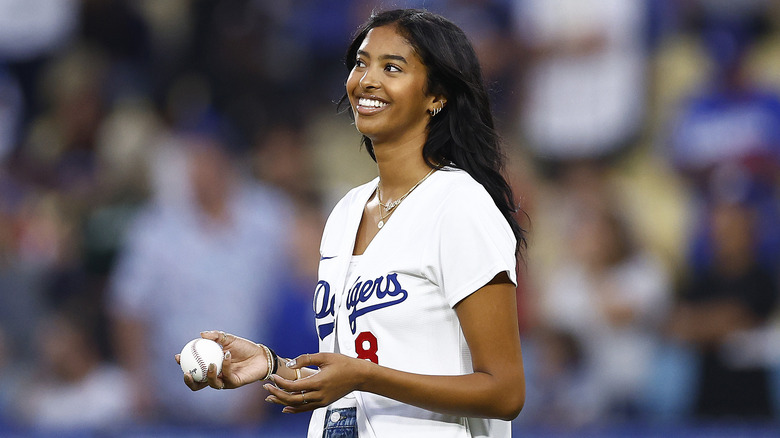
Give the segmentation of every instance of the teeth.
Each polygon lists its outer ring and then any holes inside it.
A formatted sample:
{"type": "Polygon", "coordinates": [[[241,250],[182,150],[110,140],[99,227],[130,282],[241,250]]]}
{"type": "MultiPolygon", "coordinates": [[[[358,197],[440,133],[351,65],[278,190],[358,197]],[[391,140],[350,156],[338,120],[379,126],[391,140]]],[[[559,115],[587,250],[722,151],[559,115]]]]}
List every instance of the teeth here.
{"type": "Polygon", "coordinates": [[[384,107],[388,104],[377,100],[365,98],[360,98],[358,102],[360,106],[366,106],[378,108],[384,107]]]}

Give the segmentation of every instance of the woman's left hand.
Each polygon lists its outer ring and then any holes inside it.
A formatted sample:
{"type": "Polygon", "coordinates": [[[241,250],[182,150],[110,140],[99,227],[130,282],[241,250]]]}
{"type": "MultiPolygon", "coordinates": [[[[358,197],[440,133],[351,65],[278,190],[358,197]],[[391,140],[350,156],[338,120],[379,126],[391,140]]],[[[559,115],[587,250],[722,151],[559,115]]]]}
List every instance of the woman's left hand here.
{"type": "Polygon", "coordinates": [[[295,364],[290,363],[288,367],[294,369],[306,367],[315,367],[319,369],[318,373],[293,381],[285,379],[278,375],[273,375],[271,380],[274,384],[263,385],[271,393],[265,401],[285,406],[282,412],[287,413],[297,413],[310,411],[328,405],[354,390],[358,389],[367,374],[372,363],[365,360],[352,358],[336,353],[317,353],[301,355],[294,359],[295,364]]]}

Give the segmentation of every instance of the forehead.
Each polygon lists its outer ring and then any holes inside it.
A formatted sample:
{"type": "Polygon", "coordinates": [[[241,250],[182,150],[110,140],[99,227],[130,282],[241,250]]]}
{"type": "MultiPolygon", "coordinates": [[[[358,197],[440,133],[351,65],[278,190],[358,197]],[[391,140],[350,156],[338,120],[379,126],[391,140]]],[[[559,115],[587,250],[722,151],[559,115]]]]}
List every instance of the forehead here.
{"type": "Polygon", "coordinates": [[[404,57],[410,63],[415,61],[421,64],[421,62],[414,49],[407,39],[398,32],[396,26],[390,25],[373,28],[369,31],[360,46],[359,50],[367,53],[374,57],[378,57],[384,55],[399,55],[404,57]]]}

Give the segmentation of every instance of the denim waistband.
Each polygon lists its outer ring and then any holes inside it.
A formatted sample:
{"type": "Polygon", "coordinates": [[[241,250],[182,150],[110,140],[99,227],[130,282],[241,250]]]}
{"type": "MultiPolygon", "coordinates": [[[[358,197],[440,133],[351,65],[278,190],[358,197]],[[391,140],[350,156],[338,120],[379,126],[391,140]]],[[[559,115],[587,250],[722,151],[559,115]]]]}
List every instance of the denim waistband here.
{"type": "Polygon", "coordinates": [[[327,410],[325,421],[325,425],[323,433],[323,438],[358,438],[356,415],[356,407],[349,407],[347,408],[331,408],[327,410]]]}

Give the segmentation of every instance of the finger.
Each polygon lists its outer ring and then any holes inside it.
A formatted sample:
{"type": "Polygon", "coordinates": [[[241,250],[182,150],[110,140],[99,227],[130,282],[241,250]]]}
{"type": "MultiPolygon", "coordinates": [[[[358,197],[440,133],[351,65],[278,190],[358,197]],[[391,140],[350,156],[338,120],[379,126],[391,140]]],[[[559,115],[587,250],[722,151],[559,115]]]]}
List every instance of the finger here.
{"type": "Polygon", "coordinates": [[[232,376],[232,355],[229,350],[224,353],[222,364],[222,374],[223,378],[228,376],[232,376]]]}
{"type": "Polygon", "coordinates": [[[265,400],[269,402],[285,406],[290,406],[294,407],[301,406],[307,406],[311,405],[316,408],[320,406],[320,399],[317,392],[311,392],[307,391],[303,393],[301,391],[293,392],[288,392],[269,384],[265,384],[264,387],[270,394],[265,400]]]}
{"type": "Polygon", "coordinates": [[[175,358],[176,363],[180,365],[180,361],[181,355],[176,353],[175,358]]]}
{"type": "Polygon", "coordinates": [[[270,381],[278,388],[289,393],[294,393],[304,391],[311,391],[315,389],[313,386],[314,382],[310,380],[304,381],[306,379],[294,380],[289,380],[279,375],[275,374],[270,377],[270,381]]]}
{"type": "Polygon", "coordinates": [[[296,369],[297,368],[301,368],[309,366],[314,366],[316,367],[324,362],[324,356],[320,353],[316,353],[312,354],[306,353],[288,361],[286,364],[288,368],[296,369]]]}
{"type": "Polygon", "coordinates": [[[220,333],[220,332],[216,330],[213,330],[209,331],[204,331],[199,334],[202,338],[211,340],[219,343],[220,333]]]}
{"type": "Polygon", "coordinates": [[[295,405],[302,404],[306,400],[301,395],[300,391],[296,392],[292,392],[286,391],[274,385],[268,383],[262,386],[270,393],[269,397],[271,402],[284,405],[295,405]]]}
{"type": "Polygon", "coordinates": [[[270,394],[266,397],[265,401],[270,403],[279,405],[283,406],[287,406],[287,404],[276,396],[271,394],[270,394]]]}
{"type": "Polygon", "coordinates": [[[222,366],[222,371],[219,377],[222,379],[224,385],[230,388],[235,388],[241,386],[238,378],[234,374],[232,368],[233,365],[232,360],[232,355],[230,351],[226,351],[223,359],[222,366]]]}
{"type": "Polygon", "coordinates": [[[233,341],[237,339],[237,336],[227,333],[223,331],[212,330],[208,331],[201,332],[201,338],[208,339],[214,341],[218,343],[224,347],[229,344],[233,341]]]}
{"type": "Polygon", "coordinates": [[[207,378],[208,386],[212,387],[212,388],[220,390],[225,388],[225,382],[217,374],[216,368],[216,364],[209,364],[207,372],[207,378]]]}
{"type": "Polygon", "coordinates": [[[303,413],[315,410],[321,406],[310,403],[298,406],[287,406],[282,409],[282,413],[288,414],[292,414],[303,413]]]}
{"type": "Polygon", "coordinates": [[[183,377],[184,379],[185,384],[193,391],[197,391],[207,386],[206,383],[200,382],[195,382],[193,378],[190,373],[184,373],[183,377]]]}

